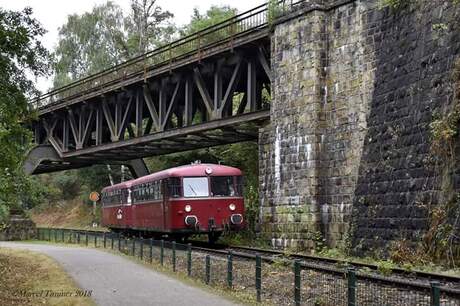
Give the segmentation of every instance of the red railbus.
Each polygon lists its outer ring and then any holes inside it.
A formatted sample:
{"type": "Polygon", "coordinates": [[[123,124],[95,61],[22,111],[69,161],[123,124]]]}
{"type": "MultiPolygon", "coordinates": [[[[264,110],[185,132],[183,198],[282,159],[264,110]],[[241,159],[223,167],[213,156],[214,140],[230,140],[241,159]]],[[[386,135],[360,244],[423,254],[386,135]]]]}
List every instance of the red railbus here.
{"type": "Polygon", "coordinates": [[[207,234],[211,242],[216,241],[223,231],[238,231],[244,227],[243,177],[241,170],[228,166],[212,164],[193,164],[169,169],[155,173],[136,179],[104,188],[102,192],[102,219],[103,225],[116,232],[140,232],[146,236],[158,236],[166,234],[175,238],[187,237],[194,234],[207,234]]]}

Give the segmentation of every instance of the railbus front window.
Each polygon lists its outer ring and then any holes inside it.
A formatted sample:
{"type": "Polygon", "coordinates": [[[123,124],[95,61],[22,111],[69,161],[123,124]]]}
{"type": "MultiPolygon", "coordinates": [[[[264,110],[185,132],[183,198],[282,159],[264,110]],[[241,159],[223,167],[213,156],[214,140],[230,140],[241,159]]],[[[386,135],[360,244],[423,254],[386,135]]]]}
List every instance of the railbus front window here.
{"type": "Polygon", "coordinates": [[[207,177],[184,177],[183,179],[184,191],[184,197],[207,197],[209,196],[209,192],[208,181],[207,177]]]}
{"type": "Polygon", "coordinates": [[[214,176],[216,177],[211,177],[211,195],[216,197],[223,196],[235,196],[236,194],[234,186],[234,183],[233,176],[214,176]]]}

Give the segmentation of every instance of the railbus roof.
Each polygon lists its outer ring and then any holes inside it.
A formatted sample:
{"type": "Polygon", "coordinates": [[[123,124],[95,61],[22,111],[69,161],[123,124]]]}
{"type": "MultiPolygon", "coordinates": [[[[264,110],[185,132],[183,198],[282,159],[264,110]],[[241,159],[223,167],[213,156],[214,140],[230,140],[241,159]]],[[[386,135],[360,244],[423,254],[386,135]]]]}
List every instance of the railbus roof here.
{"type": "Polygon", "coordinates": [[[203,163],[198,164],[185,165],[181,166],[167,169],[154,173],[135,179],[103,188],[103,192],[119,189],[129,188],[132,186],[152,181],[166,178],[171,177],[185,177],[208,176],[238,176],[242,175],[242,171],[238,168],[222,165],[203,163]],[[209,169],[211,169],[211,173],[209,174],[209,169]]]}

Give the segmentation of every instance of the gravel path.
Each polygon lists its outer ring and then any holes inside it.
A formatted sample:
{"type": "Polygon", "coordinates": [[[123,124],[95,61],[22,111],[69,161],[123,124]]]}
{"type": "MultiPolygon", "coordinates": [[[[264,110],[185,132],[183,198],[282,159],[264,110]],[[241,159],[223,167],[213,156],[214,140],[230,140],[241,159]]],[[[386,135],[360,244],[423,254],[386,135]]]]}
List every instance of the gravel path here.
{"type": "Polygon", "coordinates": [[[43,253],[57,260],[67,272],[83,290],[92,290],[92,297],[97,304],[101,306],[109,305],[113,306],[118,305],[122,306],[131,305],[201,305],[218,306],[236,305],[229,301],[197,288],[186,285],[176,280],[119,256],[93,249],[47,245],[6,242],[0,242],[0,247],[20,248],[43,253]]]}

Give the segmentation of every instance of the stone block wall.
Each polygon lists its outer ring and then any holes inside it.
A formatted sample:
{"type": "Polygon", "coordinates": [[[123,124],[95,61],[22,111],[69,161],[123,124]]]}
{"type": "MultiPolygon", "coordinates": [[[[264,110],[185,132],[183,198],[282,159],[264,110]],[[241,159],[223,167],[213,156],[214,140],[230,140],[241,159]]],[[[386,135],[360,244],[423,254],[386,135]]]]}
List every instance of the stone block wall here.
{"type": "Polygon", "coordinates": [[[306,4],[303,10],[276,25],[273,32],[271,56],[273,76],[272,89],[271,124],[260,131],[259,146],[260,195],[260,215],[262,232],[274,246],[312,248],[323,238],[330,247],[350,240],[365,251],[371,246],[381,246],[402,236],[419,239],[419,233],[426,229],[428,209],[419,207],[419,199],[429,199],[429,204],[437,204],[439,187],[434,178],[440,174],[422,163],[428,159],[430,134],[428,128],[434,109],[451,104],[453,92],[450,79],[458,49],[459,26],[455,27],[460,10],[449,1],[442,1],[442,6],[422,0],[398,11],[380,8],[378,0],[372,1],[324,1],[318,5],[306,4]],[[434,31],[441,22],[447,22],[448,26],[438,26],[443,32],[434,31]]]}
{"type": "Polygon", "coordinates": [[[0,232],[0,241],[21,240],[26,240],[36,238],[36,234],[37,232],[35,223],[31,219],[27,217],[22,214],[12,214],[7,222],[5,226],[0,232]]]}

